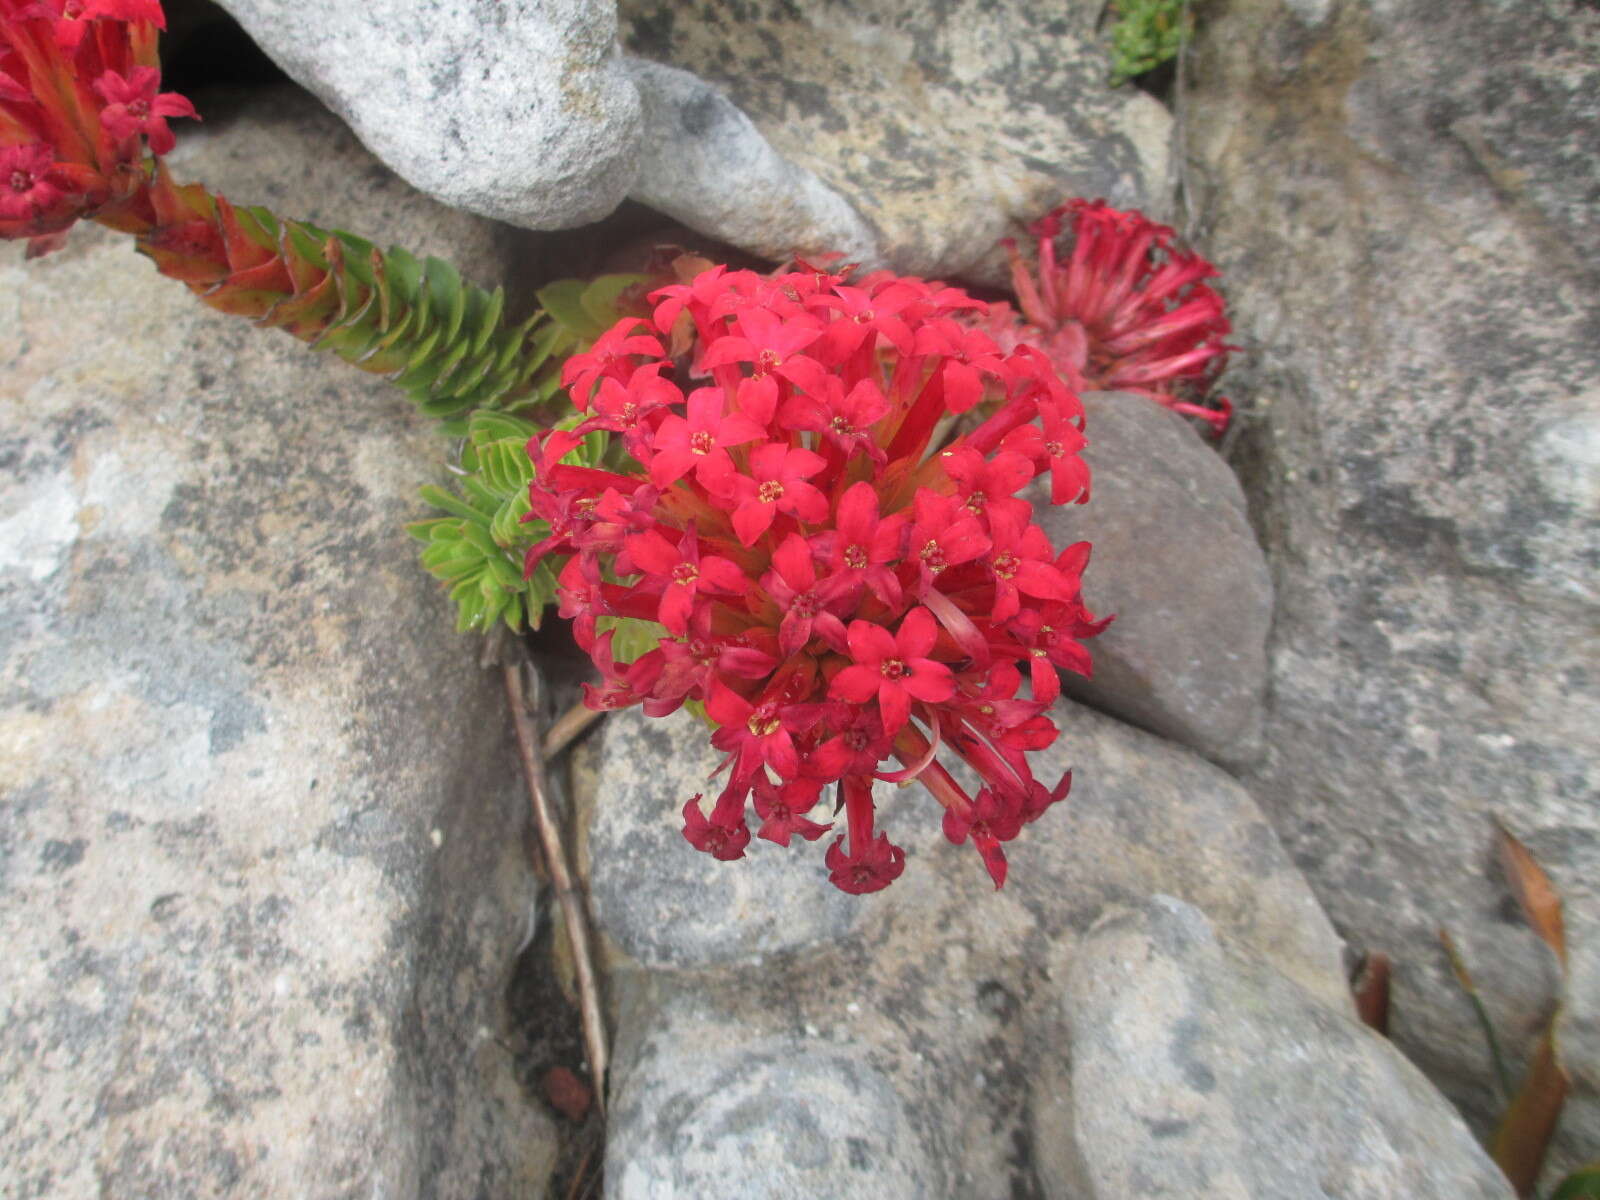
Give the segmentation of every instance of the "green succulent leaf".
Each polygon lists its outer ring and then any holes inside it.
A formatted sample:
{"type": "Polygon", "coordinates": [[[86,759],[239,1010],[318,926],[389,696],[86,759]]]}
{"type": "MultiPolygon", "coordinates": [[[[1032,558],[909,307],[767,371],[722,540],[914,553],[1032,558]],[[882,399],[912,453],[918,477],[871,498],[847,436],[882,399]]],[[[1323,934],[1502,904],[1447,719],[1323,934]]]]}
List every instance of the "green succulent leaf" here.
{"type": "Polygon", "coordinates": [[[1175,58],[1192,33],[1193,21],[1187,0],[1114,0],[1114,10],[1118,18],[1111,30],[1111,48],[1113,63],[1111,83],[1115,86],[1147,72],[1175,58]]]}
{"type": "MultiPolygon", "coordinates": [[[[464,423],[455,490],[429,484],[419,491],[424,501],[443,515],[412,523],[407,529],[421,544],[420,563],[447,587],[457,607],[457,629],[485,633],[501,621],[514,631],[539,624],[545,607],[554,599],[558,579],[549,562],[540,562],[530,577],[523,577],[526,551],[549,535],[549,526],[541,520],[527,520],[532,467],[525,446],[539,427],[529,421],[502,411],[484,410],[473,413],[464,423]]],[[[606,433],[591,433],[562,460],[572,465],[599,466],[614,452],[606,433]]],[[[571,429],[583,419],[574,413],[557,425],[571,429]]]]}

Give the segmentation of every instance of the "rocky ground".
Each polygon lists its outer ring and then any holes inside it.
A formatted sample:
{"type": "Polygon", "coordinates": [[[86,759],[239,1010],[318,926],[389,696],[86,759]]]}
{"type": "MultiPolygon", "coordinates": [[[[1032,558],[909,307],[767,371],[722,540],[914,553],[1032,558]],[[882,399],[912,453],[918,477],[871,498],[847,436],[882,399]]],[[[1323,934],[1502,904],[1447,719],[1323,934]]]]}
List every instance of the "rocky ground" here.
{"type": "MultiPolygon", "coordinates": [[[[200,307],[109,233],[90,228],[43,261],[0,255],[0,932],[9,953],[0,981],[0,1192],[10,1195],[525,1197],[597,1185],[610,1197],[1510,1197],[1478,1141],[1495,1111],[1480,1033],[1434,937],[1441,923],[1461,942],[1516,1065],[1530,1054],[1560,980],[1490,861],[1493,816],[1534,849],[1564,897],[1571,954],[1564,1050],[1574,1089],[1553,1161],[1566,1167],[1600,1154],[1600,807],[1596,806],[1597,312],[1600,12],[1563,3],[1388,6],[1365,0],[1220,0],[1205,7],[1179,113],[1138,88],[1110,89],[1097,0],[1056,6],[950,0],[798,3],[398,0],[386,9],[227,0],[223,7],[310,95],[282,82],[206,99],[170,164],[236,198],[447,258],[525,306],[540,279],[591,269],[623,242],[667,224],[756,256],[837,249],[905,271],[998,282],[997,240],[1065,195],[1101,196],[1181,220],[1221,268],[1242,354],[1226,384],[1243,417],[1225,458],[1181,419],[1126,394],[1087,397],[1094,502],[1048,516],[1053,539],[1094,541],[1088,602],[1120,618],[1094,645],[1098,674],[1059,703],[1048,765],[1075,770],[1073,796],[1016,843],[1008,886],[996,894],[971,850],[944,842],[931,798],[884,789],[888,827],[911,861],[890,891],[858,898],[827,888],[813,847],[720,864],[684,843],[676,809],[715,763],[686,718],[608,717],[560,777],[603,956],[615,1050],[605,1142],[550,1106],[549,1068],[579,1065],[566,948],[531,868],[504,704],[401,528],[424,514],[415,487],[444,473],[439,441],[385,385],[200,307]],[[1390,1042],[1355,1020],[1346,971],[1368,950],[1395,959],[1390,1042]]],[[[202,6],[169,6],[195,46],[216,34],[202,6]]],[[[558,681],[578,672],[547,631],[537,652],[558,681]]]]}

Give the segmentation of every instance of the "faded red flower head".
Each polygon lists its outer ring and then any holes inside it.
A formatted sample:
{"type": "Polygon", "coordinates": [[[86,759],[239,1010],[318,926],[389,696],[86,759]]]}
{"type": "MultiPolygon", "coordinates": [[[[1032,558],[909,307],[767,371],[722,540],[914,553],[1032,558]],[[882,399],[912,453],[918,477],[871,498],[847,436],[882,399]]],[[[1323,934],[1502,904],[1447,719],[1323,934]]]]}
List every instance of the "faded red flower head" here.
{"type": "Polygon", "coordinates": [[[1137,210],[1115,210],[1102,201],[1071,200],[1030,227],[1037,241],[1036,260],[1031,267],[1013,242],[1005,242],[1020,313],[1003,304],[994,305],[982,326],[1004,347],[1032,343],[1048,354],[1065,376],[1087,390],[1134,391],[1176,411],[1208,421],[1219,434],[1226,426],[1233,408],[1224,397],[1207,398],[1232,349],[1225,341],[1231,329],[1220,295],[1204,281],[1219,274],[1204,258],[1177,245],[1174,230],[1154,223],[1137,210]]]}
{"type": "Polygon", "coordinates": [[[905,853],[876,827],[873,780],[923,782],[973,841],[997,881],[1004,876],[1001,845],[1066,791],[1034,779],[1026,756],[1056,736],[1045,710],[1059,688],[1055,665],[1087,671],[1088,661],[1067,649],[1103,627],[1083,606],[1079,586],[1088,546],[1057,553],[1017,492],[1046,470],[1064,501],[1086,499],[1081,405],[1045,356],[1028,346],[1006,351],[965,319],[982,306],[957,290],[882,273],[851,281],[807,266],[774,278],[718,267],[655,294],[654,330],[625,320],[566,368],[581,423],[531,440],[530,519],[549,522],[553,532],[528,554],[527,569],[560,555],[561,608],[605,678],[587,697],[595,708],[640,703],[657,716],[690,702],[703,706],[728,779],[709,812],[698,796],[683,807],[685,839],[719,859],[740,858],[751,839],[746,810],[753,804],[761,838],[783,845],[820,838],[831,826],[808,815],[829,798],[845,822],[823,857],[832,882],[856,894],[884,888],[904,870],[905,853]],[[627,451],[625,467],[609,471],[562,462],[578,439],[608,433],[627,451]],[[966,795],[938,757],[960,757],[984,780],[978,800],[966,795]],[[946,444],[947,416],[969,412],[966,431],[946,444]],[[620,662],[620,644],[650,647],[620,662]]]}

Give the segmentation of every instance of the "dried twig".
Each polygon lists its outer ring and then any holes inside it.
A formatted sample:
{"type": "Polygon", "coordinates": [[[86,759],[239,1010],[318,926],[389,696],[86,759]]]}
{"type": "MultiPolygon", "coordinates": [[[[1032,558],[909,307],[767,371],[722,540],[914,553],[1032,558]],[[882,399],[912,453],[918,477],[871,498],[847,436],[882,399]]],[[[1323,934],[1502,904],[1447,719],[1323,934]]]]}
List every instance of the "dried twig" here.
{"type": "Polygon", "coordinates": [[[1183,214],[1182,231],[1185,242],[1192,243],[1196,220],[1196,203],[1191,184],[1187,134],[1187,66],[1193,31],[1190,0],[1184,0],[1180,18],[1181,26],[1190,32],[1180,39],[1175,70],[1174,91],[1174,152],[1177,175],[1176,200],[1183,214]]]}
{"type": "Polygon", "coordinates": [[[546,793],[543,753],[535,722],[541,682],[536,667],[528,663],[532,706],[524,690],[520,666],[513,663],[502,666],[503,683],[511,711],[529,798],[553,888],[565,922],[574,961],[585,1046],[593,1077],[596,1105],[602,1115],[605,1111],[605,1084],[608,1056],[598,985],[582,903],[546,793]]]}
{"type": "Polygon", "coordinates": [[[592,710],[580,701],[559,717],[545,732],[542,747],[543,758],[547,761],[557,756],[582,735],[592,725],[606,714],[607,710],[592,710]]]}
{"type": "Polygon", "coordinates": [[[586,1147],[567,1193],[567,1200],[580,1200],[591,1193],[594,1176],[588,1169],[594,1154],[595,1147],[592,1143],[586,1147]]]}

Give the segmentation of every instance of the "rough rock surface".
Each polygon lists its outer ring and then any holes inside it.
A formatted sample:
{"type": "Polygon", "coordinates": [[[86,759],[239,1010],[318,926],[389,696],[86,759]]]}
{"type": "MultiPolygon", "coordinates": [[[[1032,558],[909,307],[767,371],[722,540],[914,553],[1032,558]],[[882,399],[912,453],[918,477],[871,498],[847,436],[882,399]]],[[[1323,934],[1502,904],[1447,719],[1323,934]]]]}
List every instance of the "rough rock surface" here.
{"type": "Polygon", "coordinates": [[[617,1050],[624,1067],[612,1074],[614,1100],[607,1149],[607,1195],[615,1200],[742,1198],[757,1200],[826,1196],[830,1200],[907,1200],[955,1194],[944,1169],[949,1155],[929,1152],[950,1133],[917,1127],[914,1101],[850,1037],[813,1036],[786,1021],[756,1022],[703,993],[658,986],[667,996],[648,1020],[628,1023],[617,1050]]]}
{"type": "Polygon", "coordinates": [[[1566,900],[1574,1001],[1563,1045],[1577,1080],[1566,1150],[1592,1158],[1600,1114],[1600,690],[1597,610],[1600,554],[1600,224],[1592,220],[1600,190],[1600,11],[1589,5],[1471,3],[1411,5],[1230,0],[1203,20],[1188,137],[1203,168],[1207,252],[1224,271],[1237,330],[1256,347],[1234,392],[1258,397],[1242,468],[1277,577],[1266,760],[1248,781],[1348,937],[1396,958],[1395,1031],[1402,1047],[1480,1117],[1493,1107],[1483,1043],[1434,938],[1440,923],[1453,930],[1512,1049],[1529,1051],[1556,986],[1548,953],[1516,917],[1491,856],[1491,813],[1501,814],[1549,869],[1566,900]]]}
{"type": "MultiPolygon", "coordinates": [[[[786,0],[624,0],[618,9],[625,45],[643,58],[683,68],[722,88],[782,157],[809,172],[848,202],[843,208],[814,205],[814,224],[789,246],[772,243],[787,227],[761,235],[759,213],[770,207],[765,189],[751,195],[749,210],[730,222],[727,210],[740,200],[706,190],[722,181],[717,174],[698,180],[642,167],[640,185],[679,219],[711,236],[728,238],[753,225],[762,241],[739,244],[767,254],[820,245],[856,253],[860,213],[877,233],[874,258],[905,272],[997,280],[1004,274],[996,241],[1070,195],[1105,196],[1120,204],[1164,209],[1169,118],[1163,106],[1135,88],[1108,89],[1109,60],[1094,31],[1100,0],[1041,7],[1026,0],[811,0],[797,5],[786,0]]],[[[737,179],[752,152],[748,129],[711,96],[682,106],[680,120],[653,130],[652,160],[730,164],[737,179]]]]}
{"type": "Polygon", "coordinates": [[[1095,546],[1085,581],[1085,597],[1096,613],[1116,613],[1114,624],[1091,642],[1094,678],[1063,673],[1067,693],[1227,763],[1247,762],[1260,754],[1272,588],[1268,566],[1247,519],[1244,497],[1234,473],[1183,419],[1139,396],[1092,392],[1084,397],[1090,444],[1083,454],[1092,469],[1092,499],[1087,505],[1047,506],[1047,488],[1038,499],[1036,517],[1057,546],[1088,539],[1095,546]]]}
{"type": "MultiPolygon", "coordinates": [[[[419,569],[401,521],[419,514],[415,487],[439,471],[438,440],[392,390],[286,338],[211,312],[137,256],[124,238],[91,228],[75,231],[63,252],[25,265],[18,245],[0,256],[0,934],[8,956],[0,1002],[0,1192],[8,1196],[130,1196],[537,1195],[554,1156],[554,1132],[518,1090],[501,1034],[501,998],[531,889],[513,830],[521,815],[497,694],[452,634],[448,604],[419,569]]],[[[217,118],[188,138],[173,167],[227,183],[238,197],[276,202],[292,180],[297,212],[445,255],[492,281],[499,235],[484,222],[428,203],[373,164],[332,117],[288,93],[236,120],[217,118]]]]}
{"type": "Polygon", "coordinates": [[[768,851],[794,859],[796,873],[779,877],[760,857],[724,864],[691,849],[680,836],[672,780],[700,778],[715,763],[701,730],[656,722],[671,735],[647,744],[638,713],[613,714],[575,776],[578,807],[591,813],[588,869],[597,918],[618,947],[657,954],[664,939],[679,953],[670,970],[649,969],[620,955],[612,964],[618,1010],[607,1183],[611,1200],[665,1197],[956,1195],[983,1200],[1040,1194],[1033,1163],[1042,1152],[1028,1125],[1028,1084],[1067,1037],[1053,998],[1078,938],[1109,906],[1138,903],[1155,892],[1177,892],[1297,984],[1341,1024],[1351,1018],[1338,941],[1262,816],[1239,785],[1193,753],[1080,706],[1062,703],[1054,714],[1064,733],[1058,746],[1035,756],[1041,774],[1075,766],[1073,795],[1010,845],[1011,873],[1005,890],[996,893],[972,849],[943,840],[934,801],[916,789],[881,794],[884,827],[909,852],[906,872],[886,893],[854,898],[855,920],[812,921],[810,909],[831,902],[818,845],[768,851]],[[748,946],[746,930],[792,927],[788,952],[731,962],[719,943],[748,946]],[[672,893],[700,897],[691,940],[672,931],[680,911],[662,910],[648,877],[670,881],[672,893]],[[653,913],[661,917],[656,940],[642,935],[653,913]],[[760,881],[729,897],[741,873],[760,881]],[[750,1174],[758,1164],[773,1171],[770,1185],[750,1174]]]}
{"type": "Polygon", "coordinates": [[[634,179],[640,130],[639,99],[617,49],[614,5],[597,0],[386,0],[372,3],[307,6],[292,0],[218,0],[288,74],[346,119],[368,147],[410,183],[451,205],[535,229],[559,229],[600,219],[622,201],[634,179]]]}
{"type": "Polygon", "coordinates": [[[883,894],[851,898],[828,885],[821,857],[829,839],[784,849],[753,838],[746,859],[726,864],[692,848],[682,836],[681,806],[719,763],[704,727],[684,713],[653,720],[636,708],[616,713],[576,752],[572,785],[581,823],[580,850],[597,925],[630,960],[652,967],[707,967],[826,947],[854,933],[870,941],[914,926],[933,938],[995,922],[1013,929],[1012,948],[1043,954],[1049,946],[1090,926],[1106,903],[1128,902],[1160,890],[1193,901],[1335,1008],[1349,1006],[1337,938],[1261,813],[1233,779],[1186,749],[1065,701],[1053,711],[1061,736],[1053,747],[1030,756],[1040,779],[1073,770],[1072,794],[1008,848],[1012,867],[1005,890],[996,893],[971,846],[953,847],[941,836],[938,804],[919,787],[901,790],[880,783],[877,795],[886,828],[909,855],[905,875],[883,894]]]}
{"type": "Polygon", "coordinates": [[[1077,947],[1060,990],[1060,1016],[1070,1030],[1070,1079],[1065,1094],[1039,1089],[1032,1119],[1046,1193],[1093,1200],[1198,1195],[1224,1200],[1275,1200],[1288,1196],[1372,1200],[1403,1196],[1426,1200],[1509,1200],[1513,1192],[1454,1110],[1387,1040],[1326,1008],[1258,959],[1226,952],[1212,924],[1195,907],[1158,896],[1137,908],[1108,914],[1077,947]]]}

